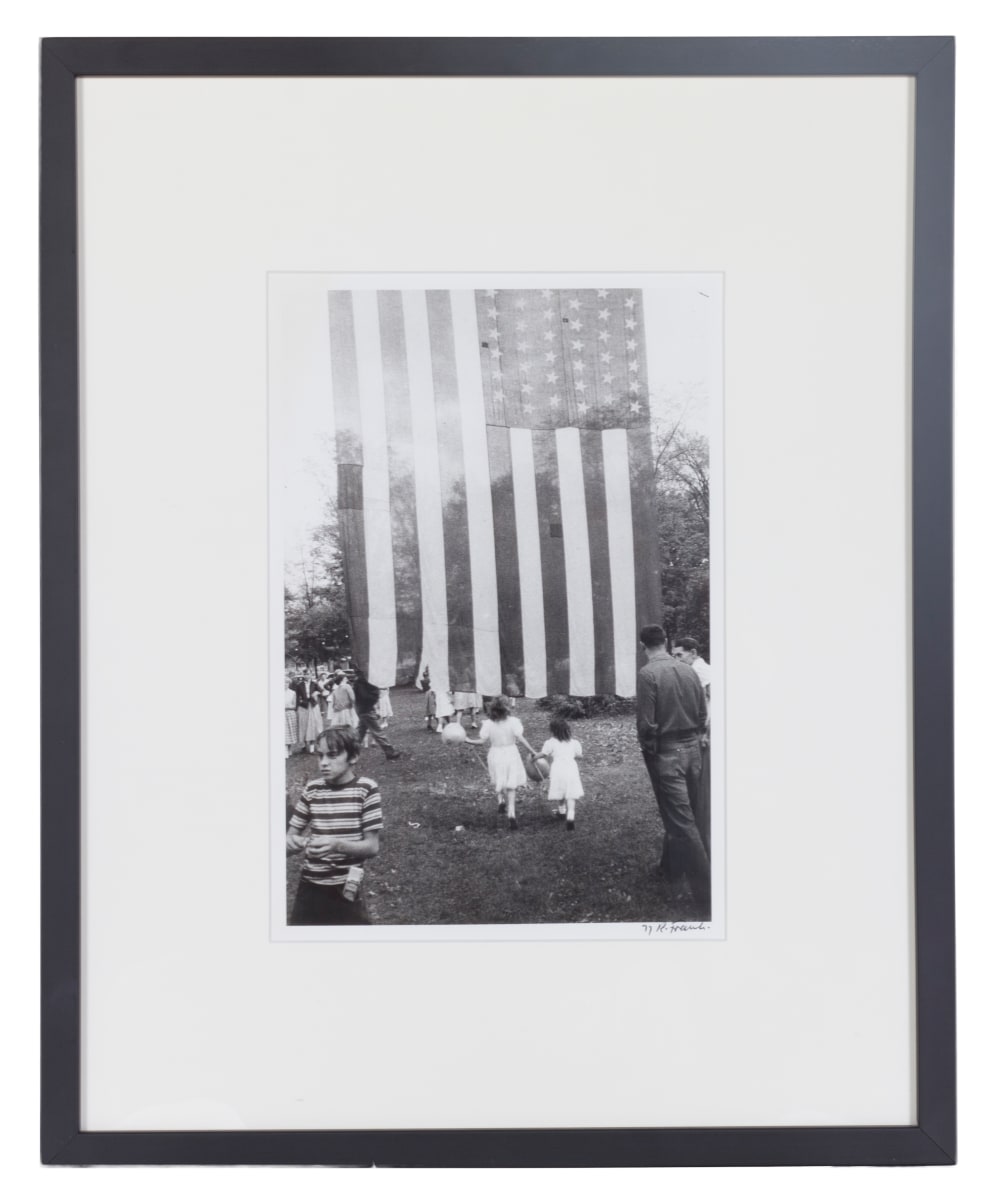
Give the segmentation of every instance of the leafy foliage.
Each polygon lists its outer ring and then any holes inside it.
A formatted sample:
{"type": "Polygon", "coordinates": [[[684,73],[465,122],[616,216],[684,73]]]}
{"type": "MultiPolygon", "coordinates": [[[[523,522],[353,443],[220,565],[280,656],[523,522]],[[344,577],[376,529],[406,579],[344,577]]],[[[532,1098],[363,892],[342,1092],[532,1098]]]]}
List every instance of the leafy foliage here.
{"type": "Polygon", "coordinates": [[[284,607],[287,659],[316,666],[318,662],[347,655],[350,651],[350,632],[344,580],[344,561],[334,500],[329,497],[322,522],[313,531],[310,545],[303,549],[300,559],[289,565],[284,596],[284,607]]]}
{"type": "Polygon", "coordinates": [[[670,639],[685,636],[694,637],[705,652],[709,651],[710,610],[709,595],[710,552],[709,543],[710,493],[709,476],[709,450],[706,438],[689,430],[678,420],[654,429],[654,458],[664,626],[670,639]]]}
{"type": "Polygon", "coordinates": [[[635,700],[614,695],[576,696],[562,695],[552,695],[538,699],[537,707],[569,720],[606,716],[634,714],[636,706],[635,700]]]}

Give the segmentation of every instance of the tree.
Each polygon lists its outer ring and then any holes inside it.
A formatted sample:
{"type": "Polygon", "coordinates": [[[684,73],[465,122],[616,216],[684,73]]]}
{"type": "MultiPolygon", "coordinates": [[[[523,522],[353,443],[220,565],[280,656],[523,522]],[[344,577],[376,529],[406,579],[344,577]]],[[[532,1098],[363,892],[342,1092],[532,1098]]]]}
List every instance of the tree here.
{"type": "Polygon", "coordinates": [[[300,548],[298,556],[287,563],[287,577],[284,595],[286,660],[306,662],[316,667],[319,661],[348,654],[350,649],[349,624],[344,585],[344,565],[336,506],[333,498],[329,496],[326,502],[322,521],[313,531],[309,545],[300,548]]]}
{"type": "Polygon", "coordinates": [[[673,420],[654,427],[653,450],[656,485],[664,625],[670,638],[692,636],[709,651],[710,611],[710,564],[709,531],[710,506],[709,451],[707,438],[689,430],[680,415],[673,420]]]}

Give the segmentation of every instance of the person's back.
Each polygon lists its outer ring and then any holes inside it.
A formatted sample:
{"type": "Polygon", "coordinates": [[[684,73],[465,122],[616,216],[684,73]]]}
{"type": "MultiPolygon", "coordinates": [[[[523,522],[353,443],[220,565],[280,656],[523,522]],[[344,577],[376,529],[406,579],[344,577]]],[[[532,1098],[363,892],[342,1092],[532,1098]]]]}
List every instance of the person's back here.
{"type": "Polygon", "coordinates": [[[522,722],[510,715],[501,720],[490,719],[482,723],[481,730],[481,738],[488,741],[492,747],[502,747],[515,746],[518,738],[523,732],[522,722]]]}
{"type": "Polygon", "coordinates": [[[354,687],[357,712],[361,715],[375,711],[379,698],[379,689],[363,677],[359,676],[356,681],[354,687]]]}
{"type": "Polygon", "coordinates": [[[660,742],[697,735],[704,730],[707,720],[707,707],[704,690],[697,675],[691,667],[675,660],[667,654],[656,654],[641,668],[638,678],[638,696],[637,719],[639,740],[644,750],[653,753],[658,753],[660,742]]]}

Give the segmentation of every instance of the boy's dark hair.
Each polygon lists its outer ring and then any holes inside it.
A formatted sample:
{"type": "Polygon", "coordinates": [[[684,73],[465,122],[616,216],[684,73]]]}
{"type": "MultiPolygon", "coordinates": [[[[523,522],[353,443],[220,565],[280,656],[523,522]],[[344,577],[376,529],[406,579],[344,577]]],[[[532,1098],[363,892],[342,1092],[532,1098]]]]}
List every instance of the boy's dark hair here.
{"type": "Polygon", "coordinates": [[[571,741],[571,729],[567,720],[559,716],[552,718],[549,724],[550,730],[556,739],[560,741],[571,741]]]}
{"type": "Polygon", "coordinates": [[[675,644],[687,652],[697,652],[699,648],[697,640],[691,637],[680,637],[675,640],[675,644]]]}
{"type": "Polygon", "coordinates": [[[666,644],[667,638],[664,628],[660,625],[652,624],[644,626],[640,631],[639,636],[640,642],[647,648],[666,644]]]}
{"type": "Polygon", "coordinates": [[[336,755],[344,751],[349,763],[357,760],[360,752],[358,740],[350,728],[333,727],[323,731],[317,739],[318,750],[325,743],[329,754],[336,755]]]}
{"type": "Polygon", "coordinates": [[[509,707],[504,697],[500,696],[496,696],[491,702],[488,708],[488,714],[491,719],[497,722],[506,719],[509,715],[509,707]]]}

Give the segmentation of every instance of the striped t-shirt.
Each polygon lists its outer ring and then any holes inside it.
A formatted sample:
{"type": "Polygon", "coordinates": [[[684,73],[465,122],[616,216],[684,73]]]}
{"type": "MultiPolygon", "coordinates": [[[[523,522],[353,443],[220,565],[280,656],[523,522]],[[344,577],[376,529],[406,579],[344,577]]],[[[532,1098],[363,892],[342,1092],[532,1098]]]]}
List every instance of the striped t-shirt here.
{"type": "MultiPolygon", "coordinates": [[[[306,831],[317,836],[334,836],[360,842],[366,833],[383,830],[381,799],[378,784],[371,779],[360,777],[334,787],[328,786],[323,779],[312,780],[306,784],[290,819],[290,829],[300,835],[306,831]]],[[[356,861],[337,854],[321,861],[306,855],[303,862],[302,878],[321,885],[338,885],[345,882],[349,868],[356,861]]]]}

